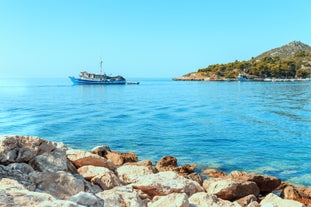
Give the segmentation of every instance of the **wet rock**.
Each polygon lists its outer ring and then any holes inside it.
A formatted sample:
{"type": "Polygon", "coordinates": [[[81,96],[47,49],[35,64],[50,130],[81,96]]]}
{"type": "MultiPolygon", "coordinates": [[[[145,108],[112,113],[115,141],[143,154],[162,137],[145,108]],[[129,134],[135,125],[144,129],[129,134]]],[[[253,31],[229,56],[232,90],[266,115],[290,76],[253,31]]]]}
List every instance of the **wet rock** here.
{"type": "Polygon", "coordinates": [[[102,192],[96,194],[96,196],[97,196],[103,200],[105,205],[103,206],[120,207],[141,207],[145,206],[144,203],[139,196],[139,194],[130,186],[124,186],[120,187],[116,187],[110,190],[106,190],[102,192]]]}
{"type": "Polygon", "coordinates": [[[184,193],[174,193],[164,196],[155,196],[152,201],[153,202],[148,203],[148,207],[189,207],[189,203],[188,196],[184,193]]]}
{"type": "Polygon", "coordinates": [[[114,170],[115,168],[115,167],[111,161],[107,160],[107,159],[95,154],[92,154],[92,153],[80,150],[75,150],[71,149],[66,151],[67,157],[77,168],[87,165],[99,166],[109,168],[107,169],[114,170]]]}
{"type": "Polygon", "coordinates": [[[240,205],[235,202],[231,202],[229,201],[223,200],[214,195],[210,195],[204,192],[199,192],[194,194],[189,198],[190,206],[193,207],[240,207],[240,205]]]}
{"type": "Polygon", "coordinates": [[[196,182],[185,178],[171,171],[166,171],[168,172],[161,172],[156,174],[152,174],[139,177],[137,182],[136,182],[132,184],[133,188],[138,189],[149,195],[151,197],[158,196],[167,195],[171,193],[180,193],[184,192],[185,193],[189,196],[197,192],[201,192],[205,190],[196,182]]]}
{"type": "Polygon", "coordinates": [[[150,174],[153,174],[153,170],[152,167],[145,166],[129,165],[124,165],[120,167],[116,170],[118,176],[123,183],[127,184],[132,183],[137,181],[139,177],[150,174]]]}
{"type": "Polygon", "coordinates": [[[249,173],[237,171],[233,171],[227,176],[229,177],[237,180],[244,181],[251,181],[256,183],[259,188],[261,193],[265,194],[271,192],[277,188],[281,183],[281,181],[279,178],[272,176],[261,175],[253,173],[249,173]]]}
{"type": "Polygon", "coordinates": [[[213,179],[205,180],[203,184],[203,186],[208,194],[213,194],[222,199],[229,200],[235,200],[243,197],[252,194],[256,196],[259,194],[259,189],[255,182],[247,181],[240,182],[227,178],[225,179],[213,179]]]}
{"type": "Polygon", "coordinates": [[[206,176],[217,178],[226,176],[226,173],[220,171],[216,169],[210,168],[212,169],[208,169],[204,170],[202,174],[204,175],[208,175],[206,176]]]}
{"type": "Polygon", "coordinates": [[[159,162],[157,162],[156,167],[156,169],[160,172],[166,171],[170,171],[175,170],[173,169],[177,167],[177,159],[175,157],[169,156],[165,156],[161,158],[159,162]]]}
{"type": "Polygon", "coordinates": [[[137,162],[138,160],[137,156],[133,153],[128,153],[112,152],[107,152],[107,154],[105,155],[107,159],[111,160],[114,165],[119,166],[123,165],[124,163],[131,162],[137,162]]]}
{"type": "Polygon", "coordinates": [[[100,146],[94,147],[91,151],[91,153],[96,154],[102,157],[105,157],[108,152],[111,152],[110,148],[108,147],[110,146],[107,146],[103,145],[105,146],[100,146]]]}
{"type": "Polygon", "coordinates": [[[260,202],[260,205],[263,207],[273,206],[282,207],[304,207],[305,205],[297,201],[285,199],[283,199],[274,194],[270,193],[260,202]]]}

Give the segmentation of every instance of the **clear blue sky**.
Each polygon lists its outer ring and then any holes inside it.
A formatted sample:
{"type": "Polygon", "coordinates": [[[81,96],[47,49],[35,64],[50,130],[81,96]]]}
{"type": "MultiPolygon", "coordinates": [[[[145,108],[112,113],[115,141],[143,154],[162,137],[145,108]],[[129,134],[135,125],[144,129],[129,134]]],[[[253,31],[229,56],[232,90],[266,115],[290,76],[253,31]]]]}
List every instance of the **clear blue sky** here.
{"type": "Polygon", "coordinates": [[[298,40],[311,45],[311,0],[190,0],[186,1],[180,0],[47,0],[0,0],[0,71],[2,77],[66,77],[70,75],[76,75],[82,70],[87,70],[93,72],[99,72],[99,61],[102,56],[104,62],[103,66],[106,73],[115,75],[120,74],[126,77],[173,77],[180,76],[211,64],[222,63],[238,60],[247,60],[267,50],[284,45],[294,40],[298,40]]]}

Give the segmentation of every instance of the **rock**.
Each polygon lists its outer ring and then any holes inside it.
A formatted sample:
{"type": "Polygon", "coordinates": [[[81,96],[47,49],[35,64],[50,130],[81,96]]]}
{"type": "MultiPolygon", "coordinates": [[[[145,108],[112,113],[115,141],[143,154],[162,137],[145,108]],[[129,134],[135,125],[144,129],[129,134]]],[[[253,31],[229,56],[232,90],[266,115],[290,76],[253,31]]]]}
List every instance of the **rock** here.
{"type": "Polygon", "coordinates": [[[102,192],[95,194],[104,201],[104,206],[111,207],[141,207],[145,206],[143,201],[140,198],[138,193],[130,186],[124,186],[120,187],[116,187],[110,190],[106,190],[102,192]]]}
{"type": "Polygon", "coordinates": [[[33,158],[30,162],[30,165],[36,170],[42,172],[51,172],[64,171],[68,171],[67,162],[66,152],[59,150],[55,150],[51,152],[46,152],[33,158]]]}
{"type": "Polygon", "coordinates": [[[189,207],[189,203],[188,196],[184,193],[171,193],[171,194],[164,196],[156,196],[154,197],[152,202],[148,203],[148,207],[189,207]]]}
{"type": "Polygon", "coordinates": [[[299,186],[297,186],[296,189],[302,197],[307,198],[311,198],[311,187],[299,186]]]}
{"type": "Polygon", "coordinates": [[[99,166],[109,168],[107,169],[114,170],[115,168],[115,166],[108,160],[107,159],[95,154],[92,154],[92,153],[80,150],[75,150],[71,149],[66,151],[67,157],[77,168],[87,165],[99,166]]]}
{"type": "Polygon", "coordinates": [[[59,172],[34,172],[30,174],[30,177],[32,181],[36,184],[38,190],[40,190],[50,194],[55,197],[61,199],[68,199],[72,196],[82,191],[84,191],[84,185],[83,181],[75,177],[71,174],[67,172],[61,171],[57,171],[59,172]]]}
{"type": "Polygon", "coordinates": [[[84,178],[91,181],[91,183],[99,186],[104,190],[110,189],[116,186],[118,186],[122,184],[120,180],[112,171],[107,168],[103,167],[98,167],[89,165],[87,166],[83,166],[78,169],[78,173],[84,178]]]}
{"type": "MultiPolygon", "coordinates": [[[[254,200],[258,205],[257,200],[256,196],[255,196],[251,194],[249,195],[248,195],[239,199],[234,202],[236,202],[242,207],[248,207],[250,203],[252,203],[254,200]]],[[[253,205],[255,204],[254,202],[253,205]]]]}
{"type": "Polygon", "coordinates": [[[158,196],[167,195],[171,193],[185,193],[189,196],[197,192],[201,192],[205,190],[196,182],[185,178],[171,171],[166,171],[168,172],[162,172],[155,174],[151,174],[139,177],[137,181],[138,182],[136,182],[132,184],[133,188],[138,189],[149,195],[151,197],[158,196]]]}
{"type": "Polygon", "coordinates": [[[111,160],[114,165],[119,166],[125,164],[123,163],[132,162],[137,162],[138,160],[137,156],[133,153],[126,153],[114,152],[110,152],[108,151],[106,155],[105,155],[107,159],[111,160]]]}
{"type": "Polygon", "coordinates": [[[102,176],[103,174],[112,172],[112,171],[105,167],[101,167],[89,165],[86,165],[81,167],[77,170],[80,175],[87,180],[91,180],[93,178],[97,176],[102,176]]]}
{"type": "Polygon", "coordinates": [[[253,173],[249,173],[237,171],[233,171],[227,176],[229,177],[237,180],[244,181],[251,181],[256,183],[259,188],[261,193],[265,194],[271,192],[277,188],[281,183],[281,181],[279,178],[272,176],[261,175],[253,173]]]}
{"type": "Polygon", "coordinates": [[[111,152],[110,148],[108,147],[110,146],[107,146],[103,145],[105,146],[100,146],[94,147],[91,151],[91,153],[96,154],[102,157],[105,157],[108,152],[111,152]]]}
{"type": "Polygon", "coordinates": [[[281,193],[281,197],[285,199],[295,200],[298,201],[302,198],[300,194],[298,192],[293,186],[289,185],[285,187],[281,193]]]}
{"type": "Polygon", "coordinates": [[[202,187],[203,183],[203,179],[201,175],[197,173],[192,173],[190,174],[186,176],[184,176],[188,179],[195,181],[201,185],[202,187]]]}
{"type": "Polygon", "coordinates": [[[263,207],[273,206],[280,207],[304,207],[305,205],[297,201],[285,199],[283,199],[272,193],[269,193],[260,203],[260,205],[263,207]]]}
{"type": "Polygon", "coordinates": [[[235,200],[251,194],[255,195],[256,197],[259,193],[259,189],[255,182],[248,181],[240,182],[232,180],[232,179],[227,178],[225,179],[213,179],[205,180],[203,184],[203,186],[208,194],[213,194],[217,196],[219,198],[227,200],[235,200]]]}
{"type": "Polygon", "coordinates": [[[70,200],[71,201],[80,205],[94,207],[100,207],[104,206],[104,202],[98,197],[90,193],[82,192],[79,193],[71,197],[70,200]]]}
{"type": "Polygon", "coordinates": [[[26,189],[33,191],[37,188],[36,187],[35,183],[30,180],[29,173],[33,172],[34,171],[30,165],[23,163],[12,163],[7,166],[0,165],[0,179],[3,178],[8,178],[13,179],[17,181],[21,184],[25,186],[26,189]]]}
{"type": "Polygon", "coordinates": [[[4,178],[0,180],[0,205],[3,206],[11,207],[16,206],[46,206],[69,207],[73,207],[80,206],[75,203],[70,201],[58,200],[56,199],[52,196],[46,193],[29,191],[16,181],[11,179],[4,178]]]}
{"type": "Polygon", "coordinates": [[[116,171],[121,181],[126,184],[132,183],[137,181],[139,177],[144,175],[153,174],[153,170],[152,167],[141,166],[133,165],[124,165],[120,167],[116,169],[116,171]]]}
{"type": "Polygon", "coordinates": [[[186,176],[190,174],[194,173],[195,168],[195,164],[187,164],[185,165],[174,168],[173,167],[173,171],[177,172],[178,174],[186,176]]]}
{"type": "Polygon", "coordinates": [[[216,169],[207,169],[203,171],[203,175],[208,175],[206,176],[217,178],[226,176],[226,173],[219,171],[216,169]]]}
{"type": "Polygon", "coordinates": [[[17,162],[23,162],[27,163],[36,156],[42,154],[46,152],[50,152],[56,149],[57,147],[65,150],[64,145],[59,144],[47,141],[37,137],[29,136],[22,136],[6,135],[2,135],[0,138],[0,164],[7,164],[17,162]]]}
{"type": "Polygon", "coordinates": [[[204,192],[199,192],[194,194],[189,198],[190,206],[193,207],[240,207],[240,205],[235,202],[232,203],[232,202],[220,199],[221,198],[218,198],[214,195],[210,195],[204,192]]]}
{"type": "Polygon", "coordinates": [[[156,169],[160,172],[167,171],[171,171],[175,168],[177,167],[177,159],[175,157],[169,156],[165,156],[161,158],[159,162],[157,162],[156,167],[156,169]]]}

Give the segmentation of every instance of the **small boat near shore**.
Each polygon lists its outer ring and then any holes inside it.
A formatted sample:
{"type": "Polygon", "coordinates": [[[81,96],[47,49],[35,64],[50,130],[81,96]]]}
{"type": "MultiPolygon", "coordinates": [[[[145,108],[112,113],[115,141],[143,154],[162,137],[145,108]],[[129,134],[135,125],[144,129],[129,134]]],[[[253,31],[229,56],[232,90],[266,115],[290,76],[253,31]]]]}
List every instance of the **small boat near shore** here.
{"type": "Polygon", "coordinates": [[[80,72],[80,74],[78,78],[77,78],[73,76],[69,76],[69,79],[73,82],[71,83],[79,85],[86,84],[93,84],[112,85],[120,85],[125,84],[127,83],[125,78],[119,75],[115,76],[109,76],[104,73],[103,75],[102,72],[102,61],[100,61],[100,74],[92,73],[91,73],[84,71],[80,72]]]}
{"type": "Polygon", "coordinates": [[[253,81],[254,79],[253,78],[249,78],[249,77],[240,73],[239,72],[237,79],[239,81],[253,81]]]}

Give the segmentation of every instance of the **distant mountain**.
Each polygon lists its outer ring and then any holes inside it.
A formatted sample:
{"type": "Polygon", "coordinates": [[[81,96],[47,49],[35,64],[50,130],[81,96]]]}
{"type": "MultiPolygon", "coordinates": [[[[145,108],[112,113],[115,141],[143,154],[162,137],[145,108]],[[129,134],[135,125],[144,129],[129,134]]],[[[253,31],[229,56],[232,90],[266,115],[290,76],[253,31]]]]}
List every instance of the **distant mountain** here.
{"type": "Polygon", "coordinates": [[[283,46],[273,49],[272,49],[261,54],[254,58],[257,59],[261,59],[268,56],[273,57],[278,57],[281,59],[290,58],[294,58],[294,56],[296,52],[302,52],[311,53],[311,48],[310,46],[299,41],[293,41],[283,46]]]}
{"type": "Polygon", "coordinates": [[[230,62],[226,64],[212,64],[205,68],[198,69],[198,71],[189,73],[180,77],[172,79],[174,80],[193,80],[197,81],[208,80],[236,80],[239,73],[241,73],[246,76],[259,80],[263,80],[265,78],[311,78],[311,48],[310,46],[299,41],[294,41],[285,45],[265,52],[255,57],[253,57],[249,60],[230,62]]]}

